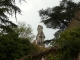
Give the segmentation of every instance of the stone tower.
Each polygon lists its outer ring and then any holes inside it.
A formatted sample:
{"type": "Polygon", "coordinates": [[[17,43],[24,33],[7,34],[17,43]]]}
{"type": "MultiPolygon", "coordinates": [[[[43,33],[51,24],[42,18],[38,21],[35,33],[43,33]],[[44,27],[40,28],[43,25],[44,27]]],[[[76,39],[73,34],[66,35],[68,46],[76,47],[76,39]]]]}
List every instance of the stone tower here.
{"type": "Polygon", "coordinates": [[[38,45],[43,46],[43,42],[45,38],[45,36],[43,32],[43,27],[40,25],[39,24],[37,29],[38,33],[36,37],[37,43],[38,45]]]}

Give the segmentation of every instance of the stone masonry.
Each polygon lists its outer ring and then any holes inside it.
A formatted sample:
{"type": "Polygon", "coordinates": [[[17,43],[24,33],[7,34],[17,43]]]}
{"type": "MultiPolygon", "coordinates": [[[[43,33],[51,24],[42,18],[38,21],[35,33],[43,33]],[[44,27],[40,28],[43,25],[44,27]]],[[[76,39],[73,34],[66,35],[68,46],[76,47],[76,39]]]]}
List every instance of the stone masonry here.
{"type": "Polygon", "coordinates": [[[43,42],[45,38],[45,36],[43,32],[43,27],[40,25],[39,24],[37,29],[38,33],[36,37],[37,43],[37,45],[43,46],[43,42]]]}

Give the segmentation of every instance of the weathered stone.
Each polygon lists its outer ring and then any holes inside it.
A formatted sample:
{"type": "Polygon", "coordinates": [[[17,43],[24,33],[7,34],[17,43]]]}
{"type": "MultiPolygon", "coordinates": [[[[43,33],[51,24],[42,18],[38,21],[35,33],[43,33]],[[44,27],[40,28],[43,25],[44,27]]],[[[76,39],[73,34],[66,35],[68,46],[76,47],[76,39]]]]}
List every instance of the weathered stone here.
{"type": "Polygon", "coordinates": [[[75,28],[80,27],[80,21],[73,19],[72,20],[68,26],[66,30],[69,30],[75,28]]]}
{"type": "Polygon", "coordinates": [[[45,36],[43,32],[43,27],[40,25],[39,24],[37,29],[38,33],[36,37],[37,43],[38,45],[43,46],[43,42],[45,38],[45,36]]]}
{"type": "Polygon", "coordinates": [[[80,10],[76,10],[78,11],[74,12],[74,17],[68,26],[66,30],[69,30],[75,28],[80,27],[80,10]]]}

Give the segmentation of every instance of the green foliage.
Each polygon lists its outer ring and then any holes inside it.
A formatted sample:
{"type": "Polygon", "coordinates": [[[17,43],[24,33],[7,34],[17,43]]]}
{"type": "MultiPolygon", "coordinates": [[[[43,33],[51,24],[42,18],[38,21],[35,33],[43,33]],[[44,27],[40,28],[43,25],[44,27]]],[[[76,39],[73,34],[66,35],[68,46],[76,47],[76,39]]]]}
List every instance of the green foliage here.
{"type": "Polygon", "coordinates": [[[63,32],[60,34],[60,38],[56,40],[56,42],[54,46],[56,46],[54,48],[58,47],[57,48],[54,52],[51,52],[51,53],[47,55],[47,59],[52,60],[75,60],[73,59],[77,60],[80,50],[80,27],[78,28],[76,28],[71,30],[67,30],[63,32]]]}
{"type": "Polygon", "coordinates": [[[61,32],[65,30],[64,29],[68,26],[68,24],[71,22],[72,18],[76,17],[74,15],[75,11],[79,10],[80,8],[79,9],[80,5],[80,1],[79,3],[76,3],[72,1],[68,1],[62,0],[63,1],[60,3],[64,3],[64,4],[57,6],[56,6],[52,8],[48,8],[44,10],[45,9],[43,9],[39,11],[40,18],[41,16],[42,22],[49,28],[51,28],[56,29],[54,28],[60,29],[61,32]]]}
{"type": "Polygon", "coordinates": [[[62,53],[61,60],[74,60],[72,59],[77,58],[80,51],[80,28],[77,28],[72,30],[66,31],[65,31],[62,33],[61,34],[59,40],[58,39],[57,43],[60,48],[59,52],[62,52],[61,55],[62,53]]]}
{"type": "Polygon", "coordinates": [[[52,54],[49,54],[47,57],[48,60],[54,60],[54,58],[52,54]]]}
{"type": "Polygon", "coordinates": [[[24,56],[29,54],[30,53],[32,49],[31,48],[32,46],[28,39],[23,38],[19,38],[15,35],[18,35],[14,33],[13,34],[9,34],[0,36],[0,60],[15,60],[19,59],[24,56]]]}
{"type": "MultiPolygon", "coordinates": [[[[15,14],[15,18],[17,13],[21,14],[21,12],[20,8],[16,5],[16,1],[14,0],[0,0],[0,13],[1,11],[0,16],[1,21],[3,17],[4,20],[9,20],[8,19],[8,15],[4,14],[6,13],[12,16],[14,15],[12,14],[15,14]]],[[[20,1],[22,0],[17,0],[20,1]]],[[[25,0],[23,0],[23,1],[24,1],[25,0]]],[[[4,21],[4,22],[5,22],[6,21],[4,21]]]]}
{"type": "MultiPolygon", "coordinates": [[[[16,17],[17,12],[18,13],[21,14],[21,10],[20,9],[16,4],[15,0],[0,0],[0,28],[3,30],[1,31],[0,32],[8,32],[6,31],[10,32],[6,29],[11,29],[11,27],[14,28],[12,27],[16,27],[18,26],[10,21],[9,20],[9,14],[11,16],[15,15],[15,19],[16,17]]],[[[17,0],[20,1],[22,0],[17,0]]]]}
{"type": "MultiPolygon", "coordinates": [[[[26,36],[22,38],[18,37],[19,35],[18,33],[14,31],[14,27],[16,27],[18,26],[10,21],[9,20],[9,16],[11,16],[15,15],[15,19],[16,18],[16,14],[18,13],[21,14],[21,12],[20,8],[16,5],[16,1],[14,0],[0,0],[0,60],[18,60],[24,56],[30,54],[32,50],[32,45],[29,40],[29,39],[32,37],[28,35],[31,35],[32,31],[30,26],[29,26],[26,28],[25,26],[20,28],[19,32],[21,33],[24,32],[25,33],[26,32],[25,36],[27,34],[29,37],[30,38],[26,37],[26,36]]],[[[17,0],[21,2],[23,0],[17,0]]],[[[25,34],[20,35],[23,36],[25,34]]]]}
{"type": "Polygon", "coordinates": [[[51,43],[51,46],[53,44],[54,46],[53,42],[54,43],[56,42],[54,41],[60,37],[60,33],[64,31],[66,29],[73,18],[77,20],[79,20],[78,16],[79,15],[75,13],[80,10],[80,2],[76,3],[72,1],[74,0],[63,0],[61,1],[59,6],[56,6],[51,8],[43,9],[39,11],[39,14],[41,18],[41,22],[45,24],[48,28],[59,29],[54,35],[56,37],[50,40],[47,40],[43,43],[51,43]]]}
{"type": "Polygon", "coordinates": [[[34,36],[35,37],[33,33],[32,34],[33,31],[30,25],[27,25],[26,27],[26,23],[22,22],[19,22],[17,26],[18,27],[13,29],[17,32],[15,33],[18,33],[18,36],[21,38],[26,38],[30,40],[33,40],[34,36]]]}

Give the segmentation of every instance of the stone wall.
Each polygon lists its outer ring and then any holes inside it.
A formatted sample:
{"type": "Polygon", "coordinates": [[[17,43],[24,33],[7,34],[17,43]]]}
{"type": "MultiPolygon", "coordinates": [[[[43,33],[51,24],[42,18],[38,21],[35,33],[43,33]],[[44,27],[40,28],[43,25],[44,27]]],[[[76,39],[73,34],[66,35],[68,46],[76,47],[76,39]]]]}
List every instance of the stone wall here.
{"type": "Polygon", "coordinates": [[[66,30],[69,30],[75,28],[80,27],[80,21],[73,19],[72,19],[71,23],[69,25],[66,30]]]}
{"type": "Polygon", "coordinates": [[[67,30],[71,30],[69,29],[80,27],[80,10],[76,10],[74,13],[74,17],[67,28],[67,30]]]}

